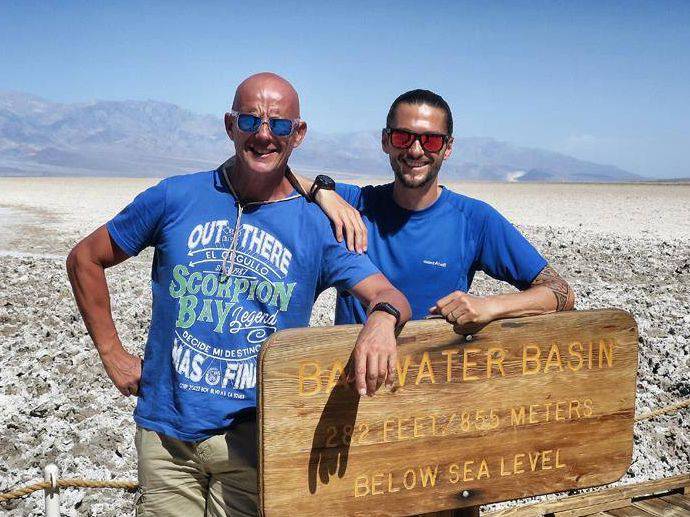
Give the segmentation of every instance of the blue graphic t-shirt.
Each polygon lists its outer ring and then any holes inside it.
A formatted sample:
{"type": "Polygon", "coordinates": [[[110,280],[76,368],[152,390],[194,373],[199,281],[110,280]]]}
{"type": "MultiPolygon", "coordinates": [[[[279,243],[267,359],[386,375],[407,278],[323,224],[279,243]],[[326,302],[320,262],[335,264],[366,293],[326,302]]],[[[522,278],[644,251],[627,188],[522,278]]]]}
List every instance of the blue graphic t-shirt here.
{"type": "MultiPolygon", "coordinates": [[[[390,281],[397,288],[405,294],[412,308],[412,319],[422,319],[439,299],[456,290],[467,291],[471,285],[475,272],[480,270],[497,279],[506,281],[518,288],[525,289],[546,265],[546,261],[513,225],[488,204],[453,192],[444,188],[435,203],[422,211],[409,211],[397,205],[393,198],[393,184],[361,187],[337,183],[336,190],[345,200],[360,211],[368,231],[368,254],[372,261],[390,281]]],[[[338,295],[335,324],[362,323],[366,318],[365,309],[356,299],[346,293],[338,295]]]]}
{"type": "Polygon", "coordinates": [[[318,207],[298,195],[279,202],[246,205],[238,219],[238,205],[226,186],[220,170],[168,178],[137,196],[133,202],[107,224],[110,235],[122,250],[132,257],[148,246],[155,247],[152,269],[152,317],[134,420],[143,427],[181,440],[195,441],[223,432],[238,414],[256,406],[257,357],[262,343],[275,331],[287,328],[308,326],[312,305],[318,293],[330,286],[345,290],[378,271],[366,257],[352,253],[336,241],[326,218],[318,207]],[[222,266],[227,254],[226,271],[233,269],[230,275],[223,274],[222,266]],[[237,229],[233,253],[229,253],[237,229]]]}

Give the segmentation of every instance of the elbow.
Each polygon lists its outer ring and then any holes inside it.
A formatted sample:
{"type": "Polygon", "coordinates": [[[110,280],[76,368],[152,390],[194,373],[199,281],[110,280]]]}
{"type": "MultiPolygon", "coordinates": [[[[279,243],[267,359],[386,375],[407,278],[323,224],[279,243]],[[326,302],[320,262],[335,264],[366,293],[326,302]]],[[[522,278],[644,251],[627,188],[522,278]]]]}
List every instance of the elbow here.
{"type": "Polygon", "coordinates": [[[86,258],[87,251],[82,241],[73,247],[67,256],[65,265],[68,277],[72,283],[76,279],[79,273],[80,269],[88,259],[86,258]]]}
{"type": "Polygon", "coordinates": [[[72,281],[76,273],[78,265],[78,244],[70,251],[66,259],[65,265],[68,276],[72,281]]]}

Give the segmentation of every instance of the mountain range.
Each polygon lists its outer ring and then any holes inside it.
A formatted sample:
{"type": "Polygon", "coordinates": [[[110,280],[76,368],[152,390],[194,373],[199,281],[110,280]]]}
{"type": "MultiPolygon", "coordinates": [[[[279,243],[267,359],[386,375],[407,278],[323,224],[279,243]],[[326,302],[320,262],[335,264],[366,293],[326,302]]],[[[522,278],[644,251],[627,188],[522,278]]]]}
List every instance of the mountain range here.
{"type": "MultiPolygon", "coordinates": [[[[157,101],[99,101],[66,104],[53,102],[21,92],[0,92],[0,175],[82,176],[147,176],[162,177],[189,171],[210,169],[225,160],[233,151],[220,117],[196,114],[173,104],[157,101]]],[[[486,137],[455,137],[453,155],[444,164],[442,173],[445,180],[588,182],[615,182],[638,181],[646,179],[614,166],[598,164],[547,150],[521,147],[486,137]]],[[[376,176],[391,177],[390,166],[380,147],[380,129],[343,134],[328,134],[309,131],[304,143],[294,152],[290,162],[297,170],[338,172],[337,177],[376,176]]]]}

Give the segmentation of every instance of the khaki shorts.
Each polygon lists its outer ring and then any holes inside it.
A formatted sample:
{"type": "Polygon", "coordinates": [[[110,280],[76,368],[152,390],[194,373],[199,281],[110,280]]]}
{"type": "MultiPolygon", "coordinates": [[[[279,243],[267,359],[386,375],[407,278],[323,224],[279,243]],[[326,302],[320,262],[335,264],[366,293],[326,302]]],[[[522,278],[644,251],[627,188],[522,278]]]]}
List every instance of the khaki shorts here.
{"type": "Polygon", "coordinates": [[[136,447],[138,455],[138,474],[140,491],[136,504],[137,517],[188,516],[258,516],[257,501],[257,463],[256,422],[254,418],[233,424],[225,435],[218,435],[199,442],[185,442],[138,427],[136,434],[136,447]]]}

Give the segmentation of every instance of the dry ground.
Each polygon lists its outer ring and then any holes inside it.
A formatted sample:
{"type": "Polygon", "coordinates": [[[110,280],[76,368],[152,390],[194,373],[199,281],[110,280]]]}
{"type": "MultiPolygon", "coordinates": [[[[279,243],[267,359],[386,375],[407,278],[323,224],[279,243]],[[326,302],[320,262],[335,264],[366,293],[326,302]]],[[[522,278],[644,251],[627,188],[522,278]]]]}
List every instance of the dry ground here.
{"type": "MultiPolygon", "coordinates": [[[[64,270],[64,257],[76,240],[109,219],[139,191],[155,182],[148,179],[20,179],[0,178],[0,471],[0,492],[40,477],[43,464],[56,460],[65,476],[105,479],[136,479],[132,413],[134,401],[120,396],[105,376],[73,302],[64,270]]],[[[577,308],[621,307],[634,314],[640,329],[640,355],[637,400],[638,413],[690,397],[690,185],[530,185],[473,183],[452,185],[454,190],[488,201],[513,221],[573,286],[578,296],[577,308]]],[[[635,454],[623,484],[690,471],[690,410],[635,425],[635,454]]],[[[109,272],[115,317],[124,341],[133,351],[142,351],[150,315],[148,282],[151,254],[147,253],[109,272]]],[[[118,491],[69,491],[63,491],[64,515],[131,515],[133,495],[118,491]]],[[[7,515],[43,515],[39,494],[5,505],[7,515]]],[[[327,293],[317,302],[312,323],[328,324],[332,307],[332,293],[327,293]]],[[[495,292],[503,288],[479,274],[471,291],[478,293],[495,292]]]]}

